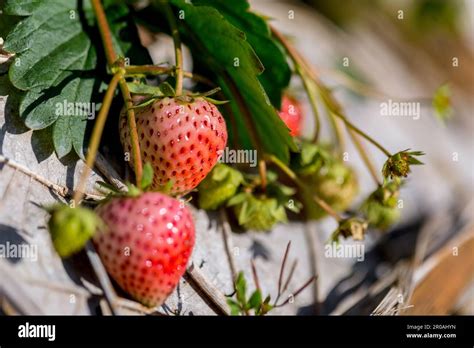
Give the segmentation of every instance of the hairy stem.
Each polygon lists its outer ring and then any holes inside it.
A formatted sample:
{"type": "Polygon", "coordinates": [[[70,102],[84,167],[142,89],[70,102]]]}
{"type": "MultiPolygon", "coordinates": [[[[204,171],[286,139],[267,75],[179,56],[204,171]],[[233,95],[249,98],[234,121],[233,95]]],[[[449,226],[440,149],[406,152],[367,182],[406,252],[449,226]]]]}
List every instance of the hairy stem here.
{"type": "Polygon", "coordinates": [[[180,37],[178,28],[174,14],[170,5],[167,0],[161,0],[165,14],[165,15],[170,26],[171,32],[173,39],[175,51],[175,58],[176,62],[175,64],[177,73],[175,90],[177,96],[181,96],[183,89],[183,57],[180,37]]]}
{"type": "Polygon", "coordinates": [[[141,157],[140,148],[137,129],[135,116],[135,112],[133,108],[133,103],[129,89],[125,79],[121,79],[119,83],[127,111],[127,118],[128,126],[130,131],[130,135],[134,165],[134,169],[136,177],[136,182],[138,187],[141,187],[141,183],[143,168],[141,157]]]}
{"type": "Polygon", "coordinates": [[[335,117],[334,113],[329,110],[329,119],[334,133],[335,141],[336,139],[337,149],[338,151],[341,158],[345,148],[345,141],[341,131],[340,126],[338,122],[339,120],[335,117]]]}
{"type": "Polygon", "coordinates": [[[75,206],[77,206],[84,195],[85,187],[88,178],[95,161],[104,127],[110,107],[116,89],[119,82],[122,77],[122,73],[116,73],[113,77],[108,87],[102,103],[102,106],[100,110],[96,121],[93,130],[86,157],[86,166],[80,178],[78,186],[73,197],[75,206]]]}
{"type": "Polygon", "coordinates": [[[388,157],[391,157],[391,153],[386,149],[383,146],[370,136],[361,130],[353,124],[344,116],[338,113],[333,113],[337,116],[342,119],[342,120],[348,128],[364,138],[371,143],[376,147],[388,157]]]}
{"type": "Polygon", "coordinates": [[[113,46],[112,36],[111,35],[110,30],[105,13],[100,0],[92,0],[92,6],[97,20],[100,33],[104,48],[108,64],[111,66],[117,61],[117,56],[113,46]]]}
{"type": "Polygon", "coordinates": [[[349,136],[350,136],[352,141],[360,155],[368,170],[377,186],[380,186],[381,184],[380,180],[379,180],[377,171],[374,166],[372,162],[366,152],[366,150],[363,145],[360,141],[359,136],[352,131],[348,130],[349,136]]]}
{"type": "MultiPolygon", "coordinates": [[[[127,108],[127,115],[133,153],[134,169],[136,177],[136,182],[138,186],[140,186],[142,174],[142,163],[138,139],[138,135],[136,127],[135,114],[132,108],[133,105],[130,92],[124,77],[125,71],[123,71],[123,67],[121,67],[121,77],[119,81],[119,86],[121,90],[124,101],[127,108]]],[[[92,0],[92,4],[97,20],[102,39],[107,60],[109,67],[112,69],[117,62],[117,56],[113,47],[111,31],[102,5],[100,0],[92,0]]]]}

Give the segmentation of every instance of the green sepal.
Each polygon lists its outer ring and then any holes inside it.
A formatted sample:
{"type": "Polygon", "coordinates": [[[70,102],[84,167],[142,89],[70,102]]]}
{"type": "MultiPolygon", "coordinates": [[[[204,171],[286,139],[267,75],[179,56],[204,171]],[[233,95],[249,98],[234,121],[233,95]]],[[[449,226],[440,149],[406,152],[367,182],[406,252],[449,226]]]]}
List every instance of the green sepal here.
{"type": "Polygon", "coordinates": [[[239,171],[219,162],[200,184],[198,188],[199,194],[199,198],[198,203],[201,208],[207,210],[213,210],[218,208],[226,203],[231,198],[235,195],[239,187],[243,181],[243,176],[239,171]]]}

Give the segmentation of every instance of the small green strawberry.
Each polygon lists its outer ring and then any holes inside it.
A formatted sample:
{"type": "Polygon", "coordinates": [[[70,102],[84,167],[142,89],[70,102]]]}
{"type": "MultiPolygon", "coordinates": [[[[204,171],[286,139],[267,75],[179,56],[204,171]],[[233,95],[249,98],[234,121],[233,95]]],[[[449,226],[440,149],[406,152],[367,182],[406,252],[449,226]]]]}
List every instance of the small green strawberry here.
{"type": "Polygon", "coordinates": [[[59,204],[47,209],[51,215],[48,225],[49,230],[51,234],[53,244],[59,255],[63,258],[68,257],[82,249],[87,242],[95,233],[98,228],[102,223],[99,217],[92,211],[86,208],[80,207],[73,208],[67,205],[59,204]]]}
{"type": "Polygon", "coordinates": [[[391,181],[379,186],[367,199],[363,204],[361,208],[362,211],[365,215],[370,225],[380,229],[385,230],[393,224],[400,217],[400,212],[397,206],[400,183],[397,181],[391,181]]]}
{"type": "Polygon", "coordinates": [[[213,168],[211,172],[201,183],[198,188],[199,192],[199,205],[202,209],[209,210],[215,210],[236,194],[238,188],[244,179],[242,174],[238,171],[224,164],[219,163],[213,168]]]}

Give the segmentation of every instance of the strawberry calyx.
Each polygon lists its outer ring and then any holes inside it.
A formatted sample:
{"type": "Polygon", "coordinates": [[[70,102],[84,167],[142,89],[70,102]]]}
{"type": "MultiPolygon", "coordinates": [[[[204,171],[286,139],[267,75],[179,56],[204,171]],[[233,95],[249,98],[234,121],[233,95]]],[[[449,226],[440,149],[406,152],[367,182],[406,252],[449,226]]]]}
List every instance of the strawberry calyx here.
{"type": "Polygon", "coordinates": [[[198,203],[201,208],[207,210],[214,210],[224,205],[230,198],[234,196],[242,183],[243,183],[244,179],[243,175],[237,170],[227,165],[220,163],[218,163],[200,184],[198,187],[199,195],[198,203]]]}
{"type": "Polygon", "coordinates": [[[291,197],[297,192],[293,188],[286,186],[277,181],[277,174],[271,171],[267,171],[267,185],[264,191],[259,183],[260,179],[260,175],[246,175],[247,180],[243,183],[241,192],[237,194],[228,200],[227,206],[232,208],[235,215],[240,226],[244,227],[245,229],[257,231],[269,231],[276,223],[288,221],[286,210],[288,210],[296,213],[300,211],[301,204],[291,197]]]}
{"type": "Polygon", "coordinates": [[[135,80],[132,82],[128,82],[127,84],[131,92],[136,95],[144,96],[145,98],[136,103],[133,108],[142,108],[151,104],[158,100],[168,97],[174,98],[178,102],[184,105],[195,102],[197,99],[201,98],[215,105],[221,105],[230,102],[226,100],[225,101],[217,100],[209,97],[221,91],[220,86],[205,92],[197,92],[183,91],[183,94],[177,96],[175,90],[169,82],[165,81],[158,86],[149,85],[139,80],[135,80]]]}
{"type": "Polygon", "coordinates": [[[94,211],[84,207],[74,207],[64,204],[56,204],[45,209],[51,214],[48,224],[48,228],[51,235],[53,246],[61,258],[66,258],[82,250],[87,242],[93,237],[96,232],[103,224],[102,220],[96,215],[94,211]]]}
{"type": "Polygon", "coordinates": [[[172,189],[173,185],[173,180],[170,180],[167,184],[163,186],[158,189],[153,189],[153,191],[151,187],[153,182],[153,169],[150,163],[148,161],[143,167],[142,177],[140,181],[140,188],[129,182],[125,183],[127,190],[119,190],[115,187],[109,184],[102,181],[97,182],[100,191],[101,191],[107,196],[102,200],[100,202],[101,205],[112,198],[121,197],[132,197],[132,198],[141,196],[144,192],[160,192],[169,195],[172,189]]]}

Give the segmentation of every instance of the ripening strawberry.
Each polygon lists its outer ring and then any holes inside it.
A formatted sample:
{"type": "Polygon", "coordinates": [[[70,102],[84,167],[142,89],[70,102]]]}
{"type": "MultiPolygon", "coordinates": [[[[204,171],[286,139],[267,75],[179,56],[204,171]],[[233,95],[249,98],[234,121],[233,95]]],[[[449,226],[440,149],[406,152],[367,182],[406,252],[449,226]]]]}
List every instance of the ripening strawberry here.
{"type": "Polygon", "coordinates": [[[135,299],[148,306],[157,306],[162,304],[178,283],[185,270],[194,245],[195,237],[195,231],[191,213],[180,201],[160,193],[154,192],[148,192],[135,197],[114,197],[98,208],[98,214],[104,222],[104,227],[93,237],[98,252],[108,272],[121,287],[135,299]]]}
{"type": "MultiPolygon", "coordinates": [[[[154,176],[152,188],[157,189],[166,185],[172,180],[173,184],[170,193],[175,194],[183,193],[195,188],[206,176],[216,163],[227,142],[227,133],[225,120],[215,105],[200,97],[194,98],[192,102],[179,101],[175,98],[166,97],[136,111],[136,120],[142,159],[143,163],[150,162],[153,168],[154,176]]],[[[124,150],[132,155],[132,150],[129,131],[125,112],[122,112],[120,123],[120,136],[124,150]]]]}
{"type": "Polygon", "coordinates": [[[286,125],[290,130],[290,134],[293,136],[299,136],[301,133],[301,125],[303,117],[302,110],[300,104],[296,99],[285,94],[282,99],[282,104],[280,112],[279,110],[279,115],[286,125]]]}

